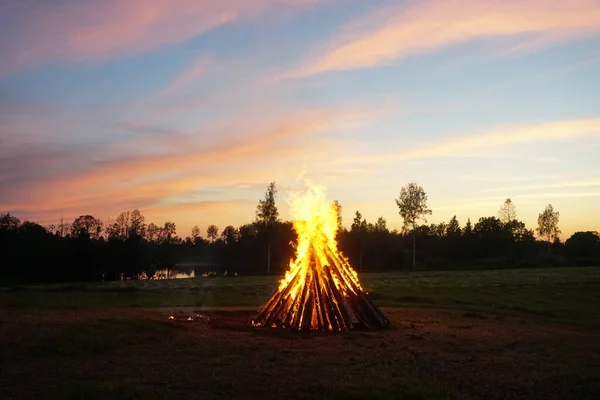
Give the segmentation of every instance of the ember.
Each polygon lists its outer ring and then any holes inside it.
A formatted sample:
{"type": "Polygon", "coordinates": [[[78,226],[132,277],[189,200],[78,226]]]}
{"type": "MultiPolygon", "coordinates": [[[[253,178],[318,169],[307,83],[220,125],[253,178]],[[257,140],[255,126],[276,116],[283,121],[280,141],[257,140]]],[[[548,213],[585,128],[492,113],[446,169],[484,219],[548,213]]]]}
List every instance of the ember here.
{"type": "Polygon", "coordinates": [[[288,328],[299,331],[316,330],[337,332],[353,329],[370,329],[383,328],[389,325],[389,321],[370,299],[360,284],[357,274],[337,248],[336,235],[338,229],[337,220],[337,212],[334,206],[326,200],[324,188],[308,183],[309,191],[303,196],[293,197],[290,205],[294,221],[293,225],[298,237],[295,260],[290,262],[289,268],[276,291],[261,309],[259,314],[252,322],[253,326],[288,328]]]}
{"type": "Polygon", "coordinates": [[[169,315],[168,318],[169,320],[178,321],[199,321],[203,320],[208,321],[208,317],[207,319],[203,314],[191,313],[179,312],[181,313],[177,313],[174,315],[169,315]]]}

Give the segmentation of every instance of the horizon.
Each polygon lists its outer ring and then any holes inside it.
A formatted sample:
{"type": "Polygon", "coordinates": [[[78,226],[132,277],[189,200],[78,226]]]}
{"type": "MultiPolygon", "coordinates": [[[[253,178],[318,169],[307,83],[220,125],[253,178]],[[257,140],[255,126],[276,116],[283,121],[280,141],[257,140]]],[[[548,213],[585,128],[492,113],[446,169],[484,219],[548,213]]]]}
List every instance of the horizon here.
{"type": "Polygon", "coordinates": [[[496,216],[505,198],[512,198],[519,220],[535,231],[538,216],[549,203],[560,213],[561,241],[578,231],[600,231],[600,213],[595,212],[600,194],[600,93],[592,90],[593,82],[600,82],[600,9],[596,0],[563,3],[484,1],[405,1],[275,0],[210,2],[115,0],[59,3],[13,2],[0,6],[0,51],[6,55],[0,62],[0,211],[46,225],[88,213],[104,222],[127,210],[139,209],[149,222],[175,221],[180,238],[198,224],[204,237],[209,224],[238,226],[254,220],[255,208],[272,180],[280,190],[277,203],[282,221],[290,219],[286,196],[300,188],[299,173],[327,188],[328,199],[341,202],[344,227],[349,227],[357,209],[369,223],[385,217],[389,230],[402,228],[395,200],[404,185],[414,181],[425,189],[432,214],[427,223],[448,222],[455,214],[462,228],[469,218],[474,225],[480,217],[496,216]]]}

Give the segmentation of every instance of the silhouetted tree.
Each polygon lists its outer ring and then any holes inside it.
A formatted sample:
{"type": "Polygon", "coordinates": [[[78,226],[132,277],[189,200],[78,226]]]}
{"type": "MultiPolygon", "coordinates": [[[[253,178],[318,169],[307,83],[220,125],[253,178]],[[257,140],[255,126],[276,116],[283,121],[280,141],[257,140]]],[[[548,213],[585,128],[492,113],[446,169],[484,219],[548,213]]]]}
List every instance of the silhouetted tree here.
{"type": "Polygon", "coordinates": [[[357,209],[351,228],[350,233],[352,238],[353,246],[357,254],[359,269],[361,272],[363,269],[363,260],[366,249],[367,242],[366,242],[368,230],[368,225],[365,219],[363,218],[361,213],[357,209]]]}
{"type": "Polygon", "coordinates": [[[565,251],[567,256],[579,265],[597,265],[600,261],[600,237],[597,231],[588,231],[584,232],[575,232],[565,243],[565,251]]]}
{"type": "Polygon", "coordinates": [[[121,233],[122,233],[120,228],[117,222],[111,223],[110,220],[105,223],[105,228],[106,238],[109,240],[124,240],[124,238],[121,233]]]}
{"type": "Polygon", "coordinates": [[[279,213],[275,203],[277,192],[275,182],[271,182],[266,191],[264,199],[259,200],[259,203],[256,208],[256,221],[266,234],[267,246],[267,273],[270,273],[271,269],[271,237],[274,225],[279,221],[279,213]]]}
{"type": "Polygon", "coordinates": [[[49,233],[44,227],[37,223],[28,221],[24,221],[18,228],[19,234],[23,234],[31,236],[44,236],[49,233]]]}
{"type": "Polygon", "coordinates": [[[59,237],[63,238],[67,236],[69,234],[70,228],[69,224],[64,220],[63,216],[62,215],[57,226],[57,230],[56,233],[59,237]]]}
{"type": "Polygon", "coordinates": [[[20,224],[20,219],[11,215],[9,214],[11,213],[8,213],[0,215],[0,229],[7,230],[17,230],[20,224]]]}
{"type": "Polygon", "coordinates": [[[200,230],[198,226],[197,225],[191,228],[191,239],[192,243],[196,244],[196,243],[200,237],[200,230]]]}
{"type": "Polygon", "coordinates": [[[472,224],[470,220],[470,218],[468,218],[468,220],[465,226],[463,233],[465,235],[471,235],[472,233],[472,224]]]}
{"type": "Polygon", "coordinates": [[[504,202],[499,210],[498,215],[501,222],[505,224],[509,223],[517,218],[516,208],[514,204],[510,198],[507,198],[504,202]]]}
{"type": "Polygon", "coordinates": [[[120,279],[121,276],[136,277],[144,270],[149,273],[152,273],[153,267],[153,253],[146,243],[147,237],[145,218],[139,210],[135,209],[134,211],[127,211],[121,212],[113,223],[108,223],[105,230],[108,241],[107,250],[110,266],[109,271],[105,271],[110,275],[114,275],[116,279],[120,279]]]}
{"type": "Polygon", "coordinates": [[[93,240],[97,240],[101,236],[102,230],[102,222],[90,215],[82,215],[75,219],[72,224],[71,231],[71,235],[74,237],[87,237],[93,240]]]}
{"type": "MultiPolygon", "coordinates": [[[[0,214],[0,279],[7,282],[72,281],[118,279],[122,276],[135,277],[144,270],[152,274],[156,269],[173,268],[178,263],[198,262],[217,269],[245,273],[264,271],[264,244],[268,245],[268,270],[272,272],[285,268],[294,254],[292,244],[298,241],[291,221],[280,222],[274,204],[276,191],[273,182],[269,187],[264,199],[259,202],[256,220],[237,229],[229,224],[219,236],[217,227],[206,229],[211,242],[202,241],[199,227],[192,228],[192,236],[183,241],[177,237],[175,223],[167,222],[160,226],[152,223],[146,226],[144,216],[137,210],[123,212],[114,220],[106,223],[105,236],[101,235],[103,227],[100,221],[89,215],[82,215],[71,224],[62,222],[45,228],[32,221],[23,221],[8,213],[0,214]]],[[[481,217],[474,227],[469,219],[463,230],[454,215],[448,223],[416,224],[432,212],[427,209],[425,192],[414,184],[414,190],[405,189],[405,196],[395,201],[399,205],[421,205],[421,213],[414,223],[404,217],[404,235],[388,230],[386,221],[382,216],[374,223],[368,223],[357,210],[350,230],[341,227],[341,204],[332,202],[338,213],[338,240],[340,249],[359,270],[382,268],[394,268],[409,261],[404,261],[405,248],[412,247],[412,264],[415,265],[416,241],[420,242],[420,255],[423,265],[441,268],[452,265],[462,266],[475,265],[526,265],[543,261],[557,265],[562,257],[535,259],[541,242],[536,242],[534,232],[509,211],[503,218],[481,217]],[[411,199],[410,194],[418,193],[411,199]]],[[[578,232],[562,244],[558,238],[558,213],[549,206],[539,215],[538,232],[551,243],[551,252],[559,256],[564,254],[567,260],[578,265],[597,265],[600,261],[600,241],[597,232],[578,232]]]]}
{"type": "Polygon", "coordinates": [[[334,208],[335,208],[337,219],[337,225],[339,231],[342,227],[342,207],[338,200],[334,200],[333,203],[334,208]]]}
{"type": "Polygon", "coordinates": [[[450,259],[455,260],[460,257],[461,251],[462,231],[459,223],[455,214],[446,226],[446,235],[444,245],[444,252],[450,259]]]}
{"type": "Polygon", "coordinates": [[[548,252],[551,253],[551,248],[552,240],[556,238],[560,235],[561,231],[558,227],[559,215],[558,211],[555,212],[551,204],[546,206],[544,211],[538,215],[538,226],[537,231],[539,235],[547,239],[548,245],[548,252]]]}
{"type": "Polygon", "coordinates": [[[403,220],[403,229],[405,232],[412,231],[413,235],[413,268],[416,266],[416,229],[420,220],[427,222],[425,216],[433,214],[431,210],[427,208],[427,196],[423,188],[415,183],[410,183],[401,189],[399,198],[396,199],[396,203],[399,208],[399,213],[403,220]]]}
{"type": "Polygon", "coordinates": [[[216,225],[212,224],[207,227],[207,238],[211,240],[211,242],[213,242],[217,239],[218,235],[218,228],[216,225]]]}
{"type": "Polygon", "coordinates": [[[507,231],[510,235],[513,242],[517,243],[525,241],[535,240],[534,234],[533,230],[526,228],[525,224],[521,221],[515,219],[506,224],[505,222],[504,226],[507,231]]]}
{"type": "Polygon", "coordinates": [[[130,229],[130,220],[131,214],[129,210],[124,212],[120,213],[117,217],[115,224],[117,231],[117,237],[124,240],[128,237],[130,229]]]}
{"type": "Polygon", "coordinates": [[[106,231],[108,238],[115,240],[125,240],[131,236],[136,236],[141,238],[145,237],[145,232],[146,228],[143,215],[137,209],[132,212],[128,210],[123,212],[118,215],[114,223],[107,224],[106,231]]]}
{"type": "Polygon", "coordinates": [[[227,225],[223,230],[221,234],[221,238],[225,243],[226,244],[230,246],[234,244],[237,241],[238,237],[238,232],[236,228],[231,225],[227,225]]]}
{"type": "Polygon", "coordinates": [[[261,250],[257,245],[260,239],[259,234],[262,227],[259,227],[259,223],[254,222],[254,223],[245,224],[239,227],[238,232],[238,236],[237,249],[240,255],[244,260],[244,266],[250,270],[257,271],[257,267],[263,268],[262,259],[261,255],[263,254],[261,250]],[[256,260],[261,260],[260,263],[256,260]]]}
{"type": "Polygon", "coordinates": [[[505,254],[509,236],[502,223],[497,217],[481,217],[474,227],[473,232],[474,236],[477,240],[477,244],[480,256],[499,256],[505,254]]]}
{"type": "Polygon", "coordinates": [[[385,233],[389,232],[387,228],[387,224],[386,220],[382,217],[379,217],[375,225],[375,232],[380,233],[385,233]]]}
{"type": "Polygon", "coordinates": [[[367,223],[365,219],[363,218],[361,213],[357,210],[355,213],[355,218],[354,216],[353,222],[351,226],[351,231],[366,231],[367,227],[367,223]]]}
{"type": "Polygon", "coordinates": [[[440,239],[446,236],[446,234],[447,224],[443,222],[440,223],[431,225],[431,230],[432,234],[436,236],[439,240],[440,239]]]}
{"type": "Polygon", "coordinates": [[[387,222],[384,217],[379,217],[374,225],[368,224],[372,228],[369,229],[370,233],[371,241],[374,254],[373,253],[374,263],[379,267],[382,265],[381,256],[384,251],[385,251],[387,243],[387,239],[389,235],[389,231],[387,227],[387,222]]]}
{"type": "Polygon", "coordinates": [[[176,224],[173,222],[165,222],[163,226],[160,230],[159,237],[162,243],[163,242],[168,243],[172,243],[177,241],[176,234],[176,224]]]}
{"type": "Polygon", "coordinates": [[[461,234],[461,230],[460,225],[456,217],[456,215],[455,214],[449,222],[446,228],[446,232],[448,236],[460,236],[461,234]]]}
{"type": "Polygon", "coordinates": [[[146,239],[148,242],[152,242],[154,243],[159,242],[161,234],[161,228],[157,225],[154,223],[150,223],[147,228],[146,233],[146,239]]]}
{"type": "Polygon", "coordinates": [[[130,237],[134,236],[140,238],[144,238],[146,234],[146,229],[145,218],[142,214],[138,209],[134,209],[130,215],[130,222],[129,235],[130,237]]]}

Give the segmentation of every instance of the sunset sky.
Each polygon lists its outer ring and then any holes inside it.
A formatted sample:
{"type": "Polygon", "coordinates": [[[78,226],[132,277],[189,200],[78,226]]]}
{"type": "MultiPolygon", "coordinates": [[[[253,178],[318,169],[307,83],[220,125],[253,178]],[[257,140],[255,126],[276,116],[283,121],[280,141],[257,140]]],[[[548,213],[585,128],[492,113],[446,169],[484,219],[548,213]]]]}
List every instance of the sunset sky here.
{"type": "Polygon", "coordinates": [[[297,177],[301,174],[327,187],[329,197],[342,203],[344,225],[349,226],[357,209],[371,222],[383,215],[391,229],[402,227],[395,200],[402,186],[415,181],[425,188],[433,214],[428,222],[447,222],[455,213],[461,225],[484,216],[495,216],[505,197],[513,198],[519,218],[535,229],[538,215],[550,202],[559,213],[563,239],[578,230],[600,230],[600,0],[435,0],[431,1],[321,0],[47,0],[1,1],[0,7],[0,211],[46,224],[88,213],[105,221],[128,209],[139,208],[150,222],[174,221],[184,238],[193,225],[238,225],[251,221],[269,182],[277,181],[281,218],[288,218],[287,193],[302,186],[297,177]]]}

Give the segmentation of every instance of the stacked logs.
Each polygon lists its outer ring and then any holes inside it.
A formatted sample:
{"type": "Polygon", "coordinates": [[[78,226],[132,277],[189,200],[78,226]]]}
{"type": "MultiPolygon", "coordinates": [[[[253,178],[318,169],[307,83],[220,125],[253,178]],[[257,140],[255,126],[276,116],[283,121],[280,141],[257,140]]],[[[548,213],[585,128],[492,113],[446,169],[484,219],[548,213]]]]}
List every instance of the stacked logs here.
{"type": "Polygon", "coordinates": [[[300,331],[316,330],[337,332],[355,329],[376,329],[388,327],[389,321],[370,299],[367,294],[360,286],[356,277],[352,275],[353,271],[346,259],[338,255],[329,248],[317,249],[312,245],[309,254],[310,259],[308,268],[299,269],[286,286],[277,290],[269,299],[262,308],[259,314],[251,323],[256,326],[284,328],[300,331]],[[317,252],[325,256],[327,264],[322,265],[317,252]]]}

